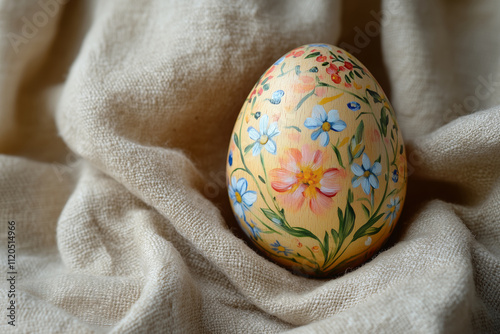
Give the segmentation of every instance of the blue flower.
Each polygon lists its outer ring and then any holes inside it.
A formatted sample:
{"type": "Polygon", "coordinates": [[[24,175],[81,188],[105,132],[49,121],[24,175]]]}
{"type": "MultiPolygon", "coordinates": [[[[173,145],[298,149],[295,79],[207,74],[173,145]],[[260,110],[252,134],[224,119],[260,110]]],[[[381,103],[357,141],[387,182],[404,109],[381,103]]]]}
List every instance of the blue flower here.
{"type": "Polygon", "coordinates": [[[273,65],[279,65],[285,58],[285,56],[283,56],[277,60],[273,65]]]}
{"type": "Polygon", "coordinates": [[[331,50],[331,47],[329,45],[325,44],[308,44],[308,46],[313,47],[325,47],[331,50]]]}
{"type": "Polygon", "coordinates": [[[352,179],[352,184],[354,188],[358,187],[361,184],[363,190],[368,196],[371,192],[371,188],[377,189],[379,186],[379,182],[377,177],[381,174],[382,167],[380,163],[376,161],[372,166],[369,158],[366,153],[363,153],[361,166],[355,163],[351,166],[351,170],[355,175],[352,179]]]}
{"type": "Polygon", "coordinates": [[[304,123],[305,127],[312,130],[317,129],[311,135],[312,140],[320,139],[320,144],[324,147],[328,145],[329,141],[329,136],[328,132],[331,130],[338,132],[342,131],[346,128],[346,124],[344,121],[340,120],[339,115],[337,110],[330,110],[327,114],[324,108],[320,105],[316,105],[312,111],[312,117],[307,118],[304,123]]]}
{"type": "Polygon", "coordinates": [[[284,256],[288,256],[288,253],[292,253],[294,251],[290,249],[281,245],[277,239],[276,242],[271,244],[270,244],[273,250],[277,252],[278,254],[283,252],[284,256]]]}
{"type": "Polygon", "coordinates": [[[270,102],[275,105],[280,104],[281,100],[281,99],[285,94],[286,93],[282,90],[278,90],[272,93],[271,99],[269,99],[270,102]]]}
{"type": "Polygon", "coordinates": [[[228,160],[229,166],[232,166],[233,162],[233,154],[232,150],[229,151],[228,160]]]}
{"type": "Polygon", "coordinates": [[[231,179],[231,183],[228,188],[229,196],[233,203],[233,208],[236,214],[243,219],[245,219],[245,211],[248,211],[253,204],[257,199],[257,195],[256,191],[247,191],[248,184],[246,179],[242,178],[241,177],[238,181],[234,175],[231,179]]]}
{"type": "Polygon", "coordinates": [[[269,119],[268,115],[263,115],[260,119],[259,124],[260,132],[251,126],[248,128],[248,132],[251,139],[255,141],[252,151],[253,156],[256,156],[260,154],[262,147],[263,147],[270,153],[275,155],[277,152],[277,147],[275,142],[272,138],[280,134],[278,127],[277,122],[273,122],[268,129],[268,123],[269,119]]]}
{"type": "Polygon", "coordinates": [[[389,226],[391,226],[393,221],[396,217],[400,209],[400,201],[399,196],[395,196],[397,197],[391,199],[389,204],[387,205],[388,209],[385,219],[386,221],[390,216],[390,221],[389,226]]]}
{"type": "Polygon", "coordinates": [[[393,182],[397,183],[399,178],[399,173],[397,169],[394,169],[392,173],[392,178],[393,182]]]}
{"type": "Polygon", "coordinates": [[[360,104],[354,101],[347,103],[348,108],[353,111],[358,111],[360,108],[361,107],[360,104]]]}
{"type": "Polygon", "coordinates": [[[252,232],[253,238],[257,240],[257,239],[261,239],[260,235],[261,229],[258,227],[256,225],[252,220],[250,220],[250,224],[246,219],[245,222],[248,226],[249,227],[251,232],[252,232]]]}

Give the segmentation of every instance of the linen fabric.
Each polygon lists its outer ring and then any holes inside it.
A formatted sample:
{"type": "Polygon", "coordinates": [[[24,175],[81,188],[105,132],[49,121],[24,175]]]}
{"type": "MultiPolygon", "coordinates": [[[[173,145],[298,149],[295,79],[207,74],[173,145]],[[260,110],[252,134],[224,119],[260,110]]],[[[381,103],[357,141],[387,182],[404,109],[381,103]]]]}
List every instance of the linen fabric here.
{"type": "Polygon", "coordinates": [[[8,221],[15,221],[16,266],[16,326],[8,325],[6,297],[11,286],[5,279],[0,283],[2,298],[0,333],[302,333],[500,333],[500,74],[500,8],[495,0],[470,1],[384,0],[378,9],[365,2],[348,15],[341,1],[198,0],[194,1],[136,0],[76,1],[48,0],[0,0],[0,260],[7,273],[8,221]],[[295,47],[308,43],[341,43],[360,59],[386,69],[387,79],[384,89],[389,92],[407,145],[410,181],[403,215],[387,246],[366,264],[334,279],[318,280],[298,276],[261,257],[244,241],[229,207],[224,170],[230,134],[240,108],[257,79],[277,59],[295,47]],[[339,40],[359,12],[372,14],[352,32],[354,40],[339,40]],[[376,59],[364,52],[378,39],[382,50],[376,59]]]}

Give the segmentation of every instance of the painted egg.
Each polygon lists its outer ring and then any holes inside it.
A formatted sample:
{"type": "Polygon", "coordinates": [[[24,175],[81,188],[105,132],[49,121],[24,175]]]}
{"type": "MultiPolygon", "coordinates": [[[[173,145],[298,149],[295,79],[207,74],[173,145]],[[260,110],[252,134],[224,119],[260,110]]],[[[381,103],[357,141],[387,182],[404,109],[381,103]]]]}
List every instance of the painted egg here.
{"type": "Polygon", "coordinates": [[[379,84],[361,62],[344,50],[328,44],[309,44],[294,49],[275,62],[260,78],[246,99],[237,119],[231,138],[227,162],[227,179],[230,202],[239,225],[263,255],[296,273],[319,277],[326,277],[363,263],[377,251],[392,232],[400,215],[406,195],[407,171],[403,139],[392,107],[379,84]]]}

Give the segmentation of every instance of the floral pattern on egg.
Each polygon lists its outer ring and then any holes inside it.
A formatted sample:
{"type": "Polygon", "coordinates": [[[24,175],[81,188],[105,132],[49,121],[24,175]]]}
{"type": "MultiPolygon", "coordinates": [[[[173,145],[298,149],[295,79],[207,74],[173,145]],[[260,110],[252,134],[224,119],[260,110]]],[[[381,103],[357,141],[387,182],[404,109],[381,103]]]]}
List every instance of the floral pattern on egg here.
{"type": "Polygon", "coordinates": [[[241,228],[264,255],[295,272],[318,277],[325,277],[362,263],[382,246],[396,224],[406,195],[407,172],[404,144],[392,107],[377,82],[359,61],[342,49],[327,44],[309,44],[291,51],[274,63],[258,81],[245,102],[236,122],[232,136],[234,144],[228,153],[227,176],[229,197],[236,218],[241,228]]]}

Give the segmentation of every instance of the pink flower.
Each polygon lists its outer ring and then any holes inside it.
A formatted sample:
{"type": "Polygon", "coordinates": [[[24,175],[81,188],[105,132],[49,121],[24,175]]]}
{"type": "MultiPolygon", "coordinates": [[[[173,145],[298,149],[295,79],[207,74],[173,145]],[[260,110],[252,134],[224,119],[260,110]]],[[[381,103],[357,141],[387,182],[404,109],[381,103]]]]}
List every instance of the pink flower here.
{"type": "Polygon", "coordinates": [[[333,74],[337,74],[339,71],[338,67],[336,65],[332,64],[330,64],[330,65],[326,70],[327,73],[331,75],[333,74]]]}
{"type": "Polygon", "coordinates": [[[326,96],[326,95],[328,91],[327,87],[317,87],[315,91],[315,95],[319,97],[323,97],[326,96]]]}
{"type": "Polygon", "coordinates": [[[309,92],[315,88],[316,84],[313,77],[302,74],[301,74],[298,79],[300,82],[295,85],[294,86],[294,91],[300,93],[305,93],[309,92]]]}
{"type": "Polygon", "coordinates": [[[333,202],[332,198],[342,189],[340,187],[342,172],[335,168],[329,168],[325,170],[323,167],[324,161],[324,154],[319,150],[313,151],[306,145],[302,147],[302,152],[295,148],[288,149],[280,158],[280,162],[281,168],[277,168],[270,171],[271,183],[271,187],[276,191],[280,193],[283,203],[294,211],[299,210],[306,201],[312,212],[318,215],[322,214],[332,206],[333,202]]]}

